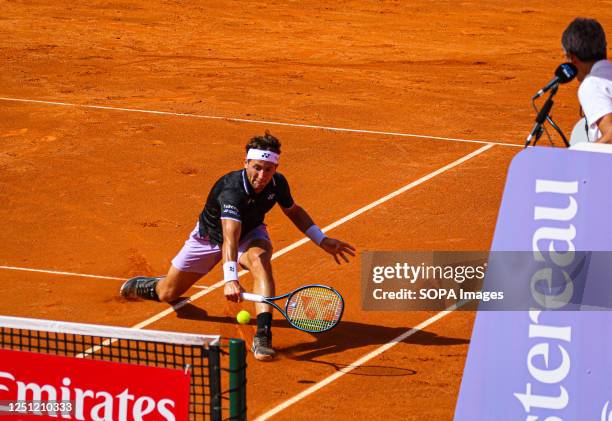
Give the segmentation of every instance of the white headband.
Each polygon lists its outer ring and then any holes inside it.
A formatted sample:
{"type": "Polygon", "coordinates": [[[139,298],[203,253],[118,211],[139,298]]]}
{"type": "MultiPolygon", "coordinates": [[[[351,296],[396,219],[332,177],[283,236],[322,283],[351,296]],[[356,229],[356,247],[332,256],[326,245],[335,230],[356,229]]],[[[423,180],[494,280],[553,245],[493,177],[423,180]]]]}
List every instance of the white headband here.
{"type": "Polygon", "coordinates": [[[255,149],[249,149],[247,155],[247,160],[261,160],[271,162],[278,165],[279,159],[279,154],[270,151],[255,149]]]}

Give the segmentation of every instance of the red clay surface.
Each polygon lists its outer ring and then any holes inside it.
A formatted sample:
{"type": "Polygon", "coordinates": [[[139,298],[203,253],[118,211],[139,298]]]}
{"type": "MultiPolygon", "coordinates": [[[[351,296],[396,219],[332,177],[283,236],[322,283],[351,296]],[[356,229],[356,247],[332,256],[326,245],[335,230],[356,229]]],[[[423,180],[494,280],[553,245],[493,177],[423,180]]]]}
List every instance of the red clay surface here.
{"type": "MultiPolygon", "coordinates": [[[[198,5],[172,1],[92,1],[85,5],[62,1],[0,1],[0,59],[5,63],[0,76],[0,97],[52,101],[431,135],[521,144],[533,123],[529,97],[550,78],[561,58],[560,35],[567,22],[586,11],[611,31],[611,2],[599,1],[550,3],[507,1],[499,3],[428,1],[254,2],[221,1],[198,5]]],[[[268,128],[283,141],[281,170],[290,181],[295,198],[322,227],[484,146],[480,144],[272,125],[0,100],[0,265],[120,277],[164,273],[195,222],[210,187],[219,176],[241,165],[245,141],[268,128]]],[[[473,313],[455,312],[275,417],[294,420],[325,416],[337,419],[452,420],[471,332],[473,313]]],[[[248,357],[248,415],[254,418],[427,319],[436,313],[364,312],[360,308],[359,258],[342,267],[309,243],[278,258],[274,265],[279,292],[316,280],[339,288],[348,303],[342,324],[332,332],[316,337],[293,330],[279,321],[274,336],[281,358],[272,364],[260,364],[248,357]]],[[[330,235],[347,240],[360,250],[487,250],[491,241],[508,164],[520,148],[499,145],[332,230],[330,235]]],[[[122,281],[0,270],[1,314],[131,326],[168,307],[152,302],[126,303],[116,296],[122,281]]],[[[238,329],[233,319],[235,313],[218,290],[149,326],[158,329],[249,337],[254,326],[238,329]]],[[[578,117],[575,82],[560,89],[553,115],[567,134],[578,117]]],[[[302,237],[276,209],[266,219],[277,251],[302,237]]],[[[222,278],[218,267],[198,284],[210,285],[222,278]]]]}

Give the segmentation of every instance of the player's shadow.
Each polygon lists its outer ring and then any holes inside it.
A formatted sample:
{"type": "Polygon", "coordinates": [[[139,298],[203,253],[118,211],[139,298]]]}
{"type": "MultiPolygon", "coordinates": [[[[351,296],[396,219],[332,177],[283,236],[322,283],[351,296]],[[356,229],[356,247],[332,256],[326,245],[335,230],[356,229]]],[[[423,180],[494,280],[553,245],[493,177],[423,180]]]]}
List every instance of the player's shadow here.
{"type": "MultiPolygon", "coordinates": [[[[316,334],[308,334],[314,340],[283,348],[278,348],[279,352],[291,359],[312,361],[329,354],[341,353],[347,350],[375,345],[383,345],[409,331],[411,327],[392,327],[349,321],[341,321],[339,325],[327,332],[316,334]]],[[[457,338],[442,336],[424,330],[420,330],[404,338],[400,342],[426,346],[439,346],[468,344],[470,340],[463,338],[457,338]]],[[[177,317],[182,319],[201,320],[211,322],[236,324],[235,317],[209,315],[206,311],[189,303],[177,310],[177,317]]],[[[275,319],[272,327],[284,329],[294,329],[285,319],[275,319]]],[[[255,326],[257,321],[251,320],[250,325],[255,326]]]]}
{"type": "MultiPolygon", "coordinates": [[[[344,321],[330,331],[318,334],[311,334],[314,340],[287,347],[278,350],[292,359],[312,361],[328,354],[342,353],[347,350],[374,345],[383,345],[407,333],[411,327],[391,327],[348,321],[344,321]]],[[[399,342],[427,346],[441,346],[469,344],[469,339],[442,336],[423,330],[419,330],[403,339],[399,342]]],[[[289,327],[288,321],[278,323],[289,327]]]]}
{"type": "Polygon", "coordinates": [[[236,323],[235,317],[225,316],[219,316],[211,315],[205,310],[194,305],[190,303],[188,303],[175,310],[176,315],[179,319],[198,320],[210,322],[225,323],[236,323]]]}

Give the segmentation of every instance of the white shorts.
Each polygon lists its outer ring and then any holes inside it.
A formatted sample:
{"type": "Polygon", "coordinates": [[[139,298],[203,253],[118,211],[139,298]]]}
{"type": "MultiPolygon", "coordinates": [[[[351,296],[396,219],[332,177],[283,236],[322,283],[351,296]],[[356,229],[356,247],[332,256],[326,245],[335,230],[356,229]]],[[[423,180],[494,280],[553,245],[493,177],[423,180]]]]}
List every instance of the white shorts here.
{"type": "MultiPolygon", "coordinates": [[[[199,234],[199,222],[193,230],[180,251],[172,261],[172,265],[178,269],[185,272],[192,272],[204,274],[208,273],[222,258],[222,253],[220,245],[212,245],[209,241],[208,236],[202,238],[199,234]]],[[[238,259],[248,248],[251,242],[260,239],[271,242],[265,225],[262,224],[249,232],[240,242],[238,249],[238,259]]]]}

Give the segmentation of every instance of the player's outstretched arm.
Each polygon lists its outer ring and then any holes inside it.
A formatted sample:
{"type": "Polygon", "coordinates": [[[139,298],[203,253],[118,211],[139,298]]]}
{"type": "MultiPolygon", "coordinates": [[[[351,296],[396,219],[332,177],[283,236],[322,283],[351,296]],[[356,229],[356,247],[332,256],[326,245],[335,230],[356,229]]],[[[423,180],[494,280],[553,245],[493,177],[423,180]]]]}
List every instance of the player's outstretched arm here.
{"type": "Polygon", "coordinates": [[[241,230],[241,222],[231,219],[221,219],[223,235],[223,241],[222,248],[224,279],[225,280],[224,295],[230,301],[236,302],[241,301],[241,294],[244,290],[238,280],[238,265],[237,261],[238,253],[238,247],[241,230]]]}
{"type": "Polygon", "coordinates": [[[341,263],[340,258],[348,263],[349,259],[348,256],[355,256],[355,248],[351,245],[343,241],[329,237],[326,237],[305,210],[295,203],[291,208],[281,208],[285,214],[294,224],[301,231],[324,250],[332,255],[337,263],[341,263]]]}

